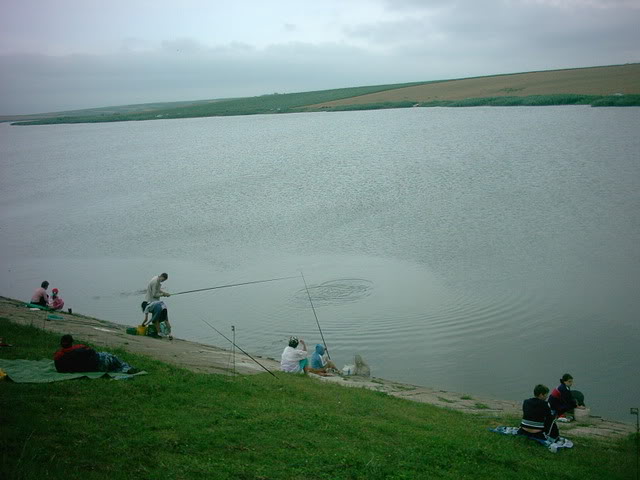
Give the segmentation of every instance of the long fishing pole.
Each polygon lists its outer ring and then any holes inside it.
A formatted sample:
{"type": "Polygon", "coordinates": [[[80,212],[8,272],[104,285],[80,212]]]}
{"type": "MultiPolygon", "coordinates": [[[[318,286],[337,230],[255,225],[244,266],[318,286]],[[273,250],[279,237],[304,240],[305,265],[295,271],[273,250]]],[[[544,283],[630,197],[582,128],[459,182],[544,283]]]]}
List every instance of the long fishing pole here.
{"type": "Polygon", "coordinates": [[[172,293],[171,296],[204,291],[225,288],[239,286],[253,284],[269,282],[288,279],[297,278],[297,276],[290,276],[288,277],[283,277],[264,280],[253,281],[240,283],[217,286],[206,288],[192,290],[175,293],[172,293]]]}
{"type": "Polygon", "coordinates": [[[236,344],[221,332],[214,327],[206,321],[203,318],[202,321],[231,343],[232,343],[233,346],[237,348],[250,358],[261,367],[275,378],[278,378],[275,374],[264,366],[248,353],[236,344]]]}
{"type": "Polygon", "coordinates": [[[305,287],[314,315],[325,349],[327,356],[329,360],[331,359],[322,330],[320,326],[318,318],[314,307],[308,287],[303,273],[301,270],[301,274],[305,287]]]}

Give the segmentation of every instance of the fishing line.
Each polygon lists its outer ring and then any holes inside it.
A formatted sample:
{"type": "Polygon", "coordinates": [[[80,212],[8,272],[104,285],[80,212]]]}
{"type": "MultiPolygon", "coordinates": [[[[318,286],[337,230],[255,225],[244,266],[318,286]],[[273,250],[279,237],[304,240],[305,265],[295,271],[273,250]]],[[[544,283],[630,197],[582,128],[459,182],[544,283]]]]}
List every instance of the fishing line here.
{"type": "Polygon", "coordinates": [[[175,293],[172,293],[171,296],[179,295],[184,294],[204,291],[225,288],[239,286],[253,284],[269,282],[283,280],[288,279],[297,278],[297,276],[291,276],[287,277],[282,277],[264,280],[245,282],[241,283],[224,285],[206,288],[192,290],[175,293]]]}
{"type": "Polygon", "coordinates": [[[206,321],[203,318],[202,321],[232,344],[233,346],[237,348],[250,358],[261,367],[275,378],[278,378],[275,374],[264,366],[248,353],[236,344],[221,332],[214,327],[206,321]]]}
{"type": "Polygon", "coordinates": [[[318,318],[314,307],[306,281],[304,275],[302,271],[300,271],[305,287],[315,318],[325,349],[327,356],[329,360],[331,359],[323,334],[322,330],[320,326],[318,318]]]}

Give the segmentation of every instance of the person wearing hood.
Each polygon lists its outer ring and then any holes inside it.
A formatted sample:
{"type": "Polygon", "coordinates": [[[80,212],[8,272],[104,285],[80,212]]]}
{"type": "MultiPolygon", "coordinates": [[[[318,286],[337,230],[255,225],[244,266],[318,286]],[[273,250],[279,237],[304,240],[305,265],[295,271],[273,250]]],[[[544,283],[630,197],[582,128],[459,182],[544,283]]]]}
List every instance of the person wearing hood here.
{"type": "Polygon", "coordinates": [[[329,369],[338,370],[334,363],[324,357],[325,353],[325,349],[323,345],[317,344],[311,358],[311,367],[312,371],[326,373],[329,369]]]}
{"type": "Polygon", "coordinates": [[[59,296],[59,292],[58,288],[53,288],[52,290],[52,294],[51,298],[49,302],[49,307],[54,310],[61,310],[64,306],[64,300],[59,296]]]}

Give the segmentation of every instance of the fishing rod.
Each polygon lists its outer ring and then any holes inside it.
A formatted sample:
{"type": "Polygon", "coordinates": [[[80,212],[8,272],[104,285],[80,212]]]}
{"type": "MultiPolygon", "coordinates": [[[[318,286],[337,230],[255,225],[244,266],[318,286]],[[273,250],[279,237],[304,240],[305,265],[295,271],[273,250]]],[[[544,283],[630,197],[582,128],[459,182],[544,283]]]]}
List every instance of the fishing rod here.
{"type": "Polygon", "coordinates": [[[225,288],[245,285],[261,283],[276,281],[288,279],[297,278],[297,276],[291,276],[287,277],[282,277],[264,280],[253,281],[234,284],[230,284],[206,288],[192,290],[175,293],[172,293],[171,296],[179,295],[210,290],[225,288]]]}
{"type": "Polygon", "coordinates": [[[275,374],[264,366],[248,353],[236,344],[221,332],[214,327],[206,321],[203,318],[202,321],[232,344],[233,346],[237,348],[250,358],[261,367],[275,378],[278,378],[275,374]]]}
{"type": "Polygon", "coordinates": [[[303,273],[304,272],[300,271],[305,287],[315,318],[325,349],[326,353],[329,360],[331,359],[323,334],[322,330],[320,326],[318,318],[314,307],[308,287],[303,273]]]}

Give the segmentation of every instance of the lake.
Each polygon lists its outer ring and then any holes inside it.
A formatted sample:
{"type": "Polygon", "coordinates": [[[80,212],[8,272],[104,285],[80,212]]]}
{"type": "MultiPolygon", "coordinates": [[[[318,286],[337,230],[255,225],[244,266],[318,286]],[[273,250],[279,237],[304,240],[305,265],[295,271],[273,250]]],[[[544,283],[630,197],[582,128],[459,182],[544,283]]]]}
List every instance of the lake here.
{"type": "Polygon", "coordinates": [[[321,338],[302,278],[304,274],[332,359],[341,367],[359,353],[369,363],[375,376],[469,394],[482,394],[518,401],[529,397],[538,382],[554,388],[563,372],[570,372],[594,414],[630,422],[629,407],[640,407],[639,345],[640,339],[640,108],[522,107],[433,108],[190,119],[162,121],[20,127],[0,123],[0,247],[2,251],[1,295],[27,300],[41,281],[48,279],[74,311],[129,325],[141,322],[141,291],[154,274],[170,273],[164,289],[174,292],[288,276],[296,278],[169,297],[166,301],[176,336],[229,348],[229,343],[203,323],[204,319],[229,336],[234,325],[237,345],[250,352],[278,358],[290,334],[306,339],[311,349],[321,338]]]}

